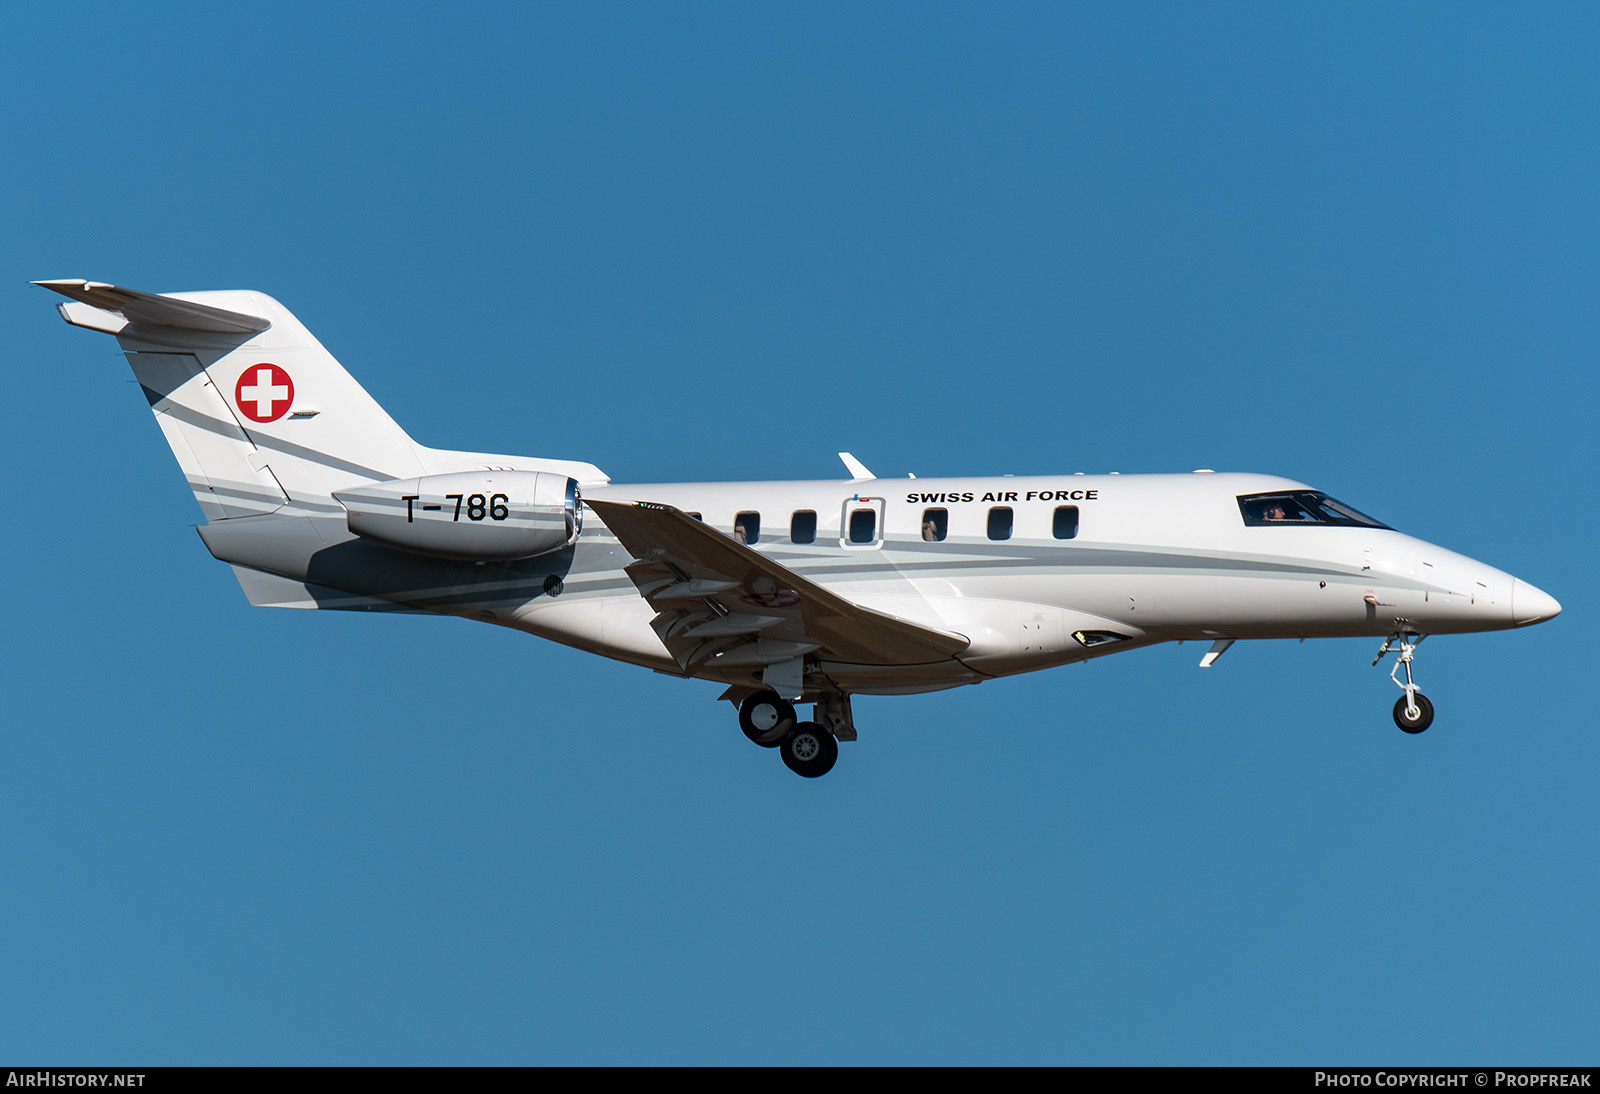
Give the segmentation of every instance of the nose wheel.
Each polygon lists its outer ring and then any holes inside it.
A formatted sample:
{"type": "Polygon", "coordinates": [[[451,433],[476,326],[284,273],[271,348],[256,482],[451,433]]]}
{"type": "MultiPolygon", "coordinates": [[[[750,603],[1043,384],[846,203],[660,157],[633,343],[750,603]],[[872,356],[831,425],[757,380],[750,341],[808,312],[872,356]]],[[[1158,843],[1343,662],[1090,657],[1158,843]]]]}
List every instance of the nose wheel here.
{"type": "Polygon", "coordinates": [[[1393,709],[1393,717],[1396,724],[1403,731],[1412,734],[1418,734],[1426,730],[1432,723],[1434,716],[1433,706],[1430,700],[1418,691],[1398,698],[1393,709]]]}
{"type": "Polygon", "coordinates": [[[1420,734],[1430,727],[1434,718],[1433,704],[1420,690],[1413,680],[1412,667],[1415,649],[1426,637],[1403,632],[1388,636],[1373,663],[1375,665],[1388,653],[1395,642],[1399,643],[1397,662],[1391,670],[1391,679],[1405,693],[1394,705],[1392,717],[1399,728],[1409,734],[1420,734]],[[1398,675],[1403,667],[1406,681],[1401,682],[1398,675]]]}

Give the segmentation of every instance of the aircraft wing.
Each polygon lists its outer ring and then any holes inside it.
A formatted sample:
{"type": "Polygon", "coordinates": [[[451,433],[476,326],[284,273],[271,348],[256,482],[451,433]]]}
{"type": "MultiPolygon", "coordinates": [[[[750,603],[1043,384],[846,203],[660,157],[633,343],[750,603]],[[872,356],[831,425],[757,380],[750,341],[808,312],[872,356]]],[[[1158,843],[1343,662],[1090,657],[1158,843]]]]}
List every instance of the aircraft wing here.
{"type": "Polygon", "coordinates": [[[860,664],[924,664],[948,659],[969,647],[968,639],[956,633],[926,627],[854,603],[671,506],[649,502],[585,501],[636,560],[625,568],[647,602],[659,612],[651,624],[686,673],[719,654],[719,664],[769,665],[815,653],[827,659],[860,664]]]}

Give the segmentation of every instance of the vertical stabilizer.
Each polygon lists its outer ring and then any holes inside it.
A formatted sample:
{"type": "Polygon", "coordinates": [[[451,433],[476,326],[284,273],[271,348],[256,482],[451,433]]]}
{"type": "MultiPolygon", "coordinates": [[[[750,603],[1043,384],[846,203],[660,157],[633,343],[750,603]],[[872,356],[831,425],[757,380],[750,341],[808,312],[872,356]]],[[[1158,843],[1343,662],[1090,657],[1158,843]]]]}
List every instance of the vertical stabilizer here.
{"type": "Polygon", "coordinates": [[[68,323],[116,335],[156,417],[208,520],[269,513],[287,506],[307,512],[343,513],[331,494],[352,485],[425,473],[416,444],[284,306],[265,294],[248,291],[216,291],[158,295],[72,279],[37,283],[74,300],[59,307],[68,323]]]}

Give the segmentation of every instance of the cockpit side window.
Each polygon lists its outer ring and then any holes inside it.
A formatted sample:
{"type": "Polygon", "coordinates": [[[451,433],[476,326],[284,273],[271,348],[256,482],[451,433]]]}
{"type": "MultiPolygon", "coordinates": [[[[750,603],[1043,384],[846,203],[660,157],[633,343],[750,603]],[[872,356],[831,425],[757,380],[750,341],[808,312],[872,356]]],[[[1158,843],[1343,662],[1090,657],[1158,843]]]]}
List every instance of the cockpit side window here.
{"type": "Polygon", "coordinates": [[[1386,525],[1319,491],[1288,491],[1238,496],[1238,502],[1244,523],[1248,526],[1278,526],[1297,525],[1350,526],[1388,529],[1386,525]]]}

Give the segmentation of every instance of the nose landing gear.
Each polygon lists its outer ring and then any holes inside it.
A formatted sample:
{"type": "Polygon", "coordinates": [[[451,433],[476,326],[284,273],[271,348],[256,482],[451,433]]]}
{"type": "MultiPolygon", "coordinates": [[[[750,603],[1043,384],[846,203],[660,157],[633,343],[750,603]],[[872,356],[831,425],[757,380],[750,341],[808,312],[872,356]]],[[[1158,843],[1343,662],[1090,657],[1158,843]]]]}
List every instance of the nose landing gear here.
{"type": "Polygon", "coordinates": [[[1396,663],[1391,670],[1391,679],[1406,693],[1394,704],[1393,717],[1398,728],[1409,734],[1420,734],[1431,726],[1434,718],[1434,709],[1431,702],[1414,682],[1412,674],[1412,665],[1415,650],[1425,638],[1408,632],[1400,632],[1387,637],[1372,664],[1376,665],[1388,653],[1395,642],[1399,641],[1399,652],[1396,663]],[[1405,673],[1405,683],[1399,681],[1398,674],[1403,666],[1405,673]]]}

